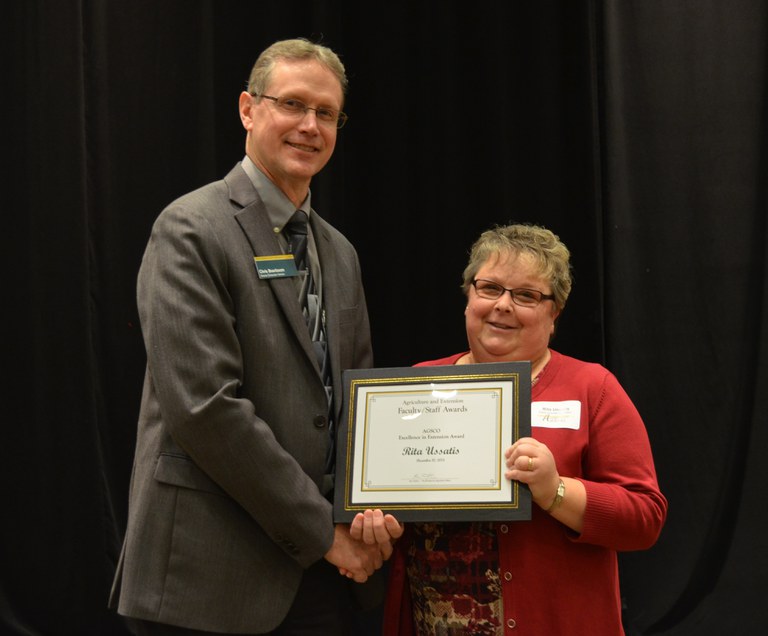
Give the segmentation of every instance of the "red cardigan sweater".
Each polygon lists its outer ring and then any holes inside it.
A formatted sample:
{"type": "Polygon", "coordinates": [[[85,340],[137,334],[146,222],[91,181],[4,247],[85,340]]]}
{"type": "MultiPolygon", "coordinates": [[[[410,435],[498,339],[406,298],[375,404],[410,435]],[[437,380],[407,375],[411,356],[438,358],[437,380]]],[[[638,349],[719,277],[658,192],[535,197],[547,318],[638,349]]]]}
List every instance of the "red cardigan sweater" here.
{"type": "MultiPolygon", "coordinates": [[[[586,488],[587,500],[582,533],[576,534],[533,504],[531,521],[496,523],[499,551],[499,571],[502,584],[504,633],[513,636],[623,636],[617,552],[647,549],[656,542],[666,518],[667,502],[659,489],[649,442],[641,417],[614,375],[599,364],[585,362],[553,352],[545,372],[532,389],[532,402],[578,401],[580,408],[578,428],[549,428],[532,412],[532,436],[547,445],[552,452],[560,475],[580,479],[586,488]]],[[[384,621],[384,636],[407,636],[413,633],[409,588],[405,568],[407,533],[397,544],[391,562],[384,621]]],[[[464,353],[415,365],[425,366],[454,364],[464,353]]]]}

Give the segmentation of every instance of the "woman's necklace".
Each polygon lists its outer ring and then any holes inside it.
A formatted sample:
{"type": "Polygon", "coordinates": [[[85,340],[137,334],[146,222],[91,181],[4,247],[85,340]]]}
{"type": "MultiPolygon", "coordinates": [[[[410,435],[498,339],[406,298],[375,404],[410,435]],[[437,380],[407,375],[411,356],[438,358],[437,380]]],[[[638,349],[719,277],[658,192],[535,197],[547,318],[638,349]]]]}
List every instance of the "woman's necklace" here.
{"type": "Polygon", "coordinates": [[[545,355],[546,360],[543,365],[536,375],[532,378],[531,387],[535,386],[541,377],[544,373],[551,359],[551,355],[548,349],[545,355]]]}
{"type": "MultiPolygon", "coordinates": [[[[547,350],[547,358],[545,363],[536,375],[532,378],[531,383],[531,387],[535,386],[547,368],[548,364],[551,359],[551,355],[547,350]]],[[[469,352],[457,360],[455,364],[470,364],[474,363],[473,353],[469,352]]]]}

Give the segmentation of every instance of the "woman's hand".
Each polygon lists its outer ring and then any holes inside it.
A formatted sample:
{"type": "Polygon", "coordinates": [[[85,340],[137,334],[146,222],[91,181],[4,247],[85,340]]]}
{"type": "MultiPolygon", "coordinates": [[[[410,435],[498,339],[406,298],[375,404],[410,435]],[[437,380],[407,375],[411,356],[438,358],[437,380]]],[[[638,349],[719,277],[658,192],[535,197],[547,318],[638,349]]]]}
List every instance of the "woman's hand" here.
{"type": "Polygon", "coordinates": [[[350,535],[355,539],[359,540],[368,545],[378,544],[382,556],[385,561],[391,556],[395,540],[402,536],[404,529],[404,525],[398,522],[392,514],[385,514],[379,509],[373,510],[369,509],[362,513],[358,513],[354,518],[350,526],[350,535]]]}
{"type": "Polygon", "coordinates": [[[504,473],[507,479],[515,480],[528,485],[533,501],[559,521],[576,532],[581,532],[586,508],[586,492],[584,484],[579,479],[563,477],[559,475],[554,457],[547,446],[531,437],[526,437],[518,440],[506,450],[505,455],[508,470],[504,473]],[[552,508],[558,495],[561,480],[564,485],[565,493],[563,498],[558,500],[556,506],[552,508]]]}
{"type": "Polygon", "coordinates": [[[553,455],[546,445],[531,437],[519,438],[505,453],[507,468],[506,477],[527,484],[530,490],[533,501],[546,511],[553,501],[559,485],[560,478],[553,455]]]}

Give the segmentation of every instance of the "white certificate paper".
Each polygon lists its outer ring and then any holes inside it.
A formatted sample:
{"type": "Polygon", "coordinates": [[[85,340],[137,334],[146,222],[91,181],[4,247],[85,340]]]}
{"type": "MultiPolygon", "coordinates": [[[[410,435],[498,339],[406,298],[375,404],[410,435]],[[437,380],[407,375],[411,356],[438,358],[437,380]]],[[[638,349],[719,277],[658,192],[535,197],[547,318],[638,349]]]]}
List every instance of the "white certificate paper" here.
{"type": "Polygon", "coordinates": [[[416,367],[345,371],[345,412],[339,427],[337,467],[334,513],[338,521],[350,520],[355,514],[368,508],[378,508],[394,514],[401,520],[447,520],[530,519],[530,496],[526,487],[505,478],[504,450],[518,438],[530,434],[530,364],[525,362],[433,367],[416,367]]]}

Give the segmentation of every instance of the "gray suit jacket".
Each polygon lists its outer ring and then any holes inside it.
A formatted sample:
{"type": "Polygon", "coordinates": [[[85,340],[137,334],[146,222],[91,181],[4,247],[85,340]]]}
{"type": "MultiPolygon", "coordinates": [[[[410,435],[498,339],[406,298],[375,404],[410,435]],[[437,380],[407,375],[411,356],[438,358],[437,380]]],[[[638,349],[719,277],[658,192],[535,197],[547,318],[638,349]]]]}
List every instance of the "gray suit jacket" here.
{"type": "MultiPolygon", "coordinates": [[[[128,526],[109,604],[123,615],[209,631],[262,632],[276,628],[290,607],[304,569],[325,555],[333,540],[332,506],[321,492],[326,452],[329,444],[326,395],[291,278],[260,280],[253,258],[281,253],[260,196],[239,164],[224,179],[187,194],[168,206],[155,222],[138,276],[138,307],[148,357],[130,493],[128,526]]],[[[340,411],[342,370],[372,366],[370,332],[358,258],[353,246],[337,231],[315,213],[310,218],[322,269],[337,422],[340,411]]]]}

